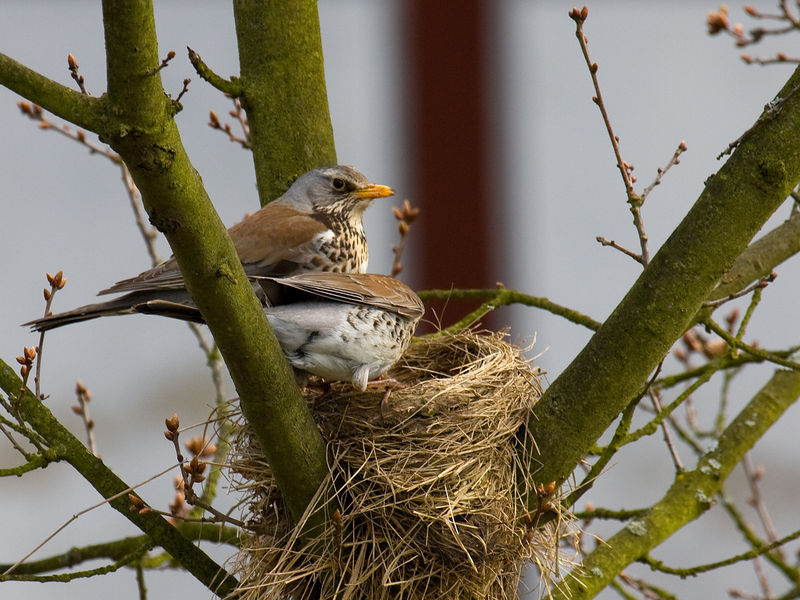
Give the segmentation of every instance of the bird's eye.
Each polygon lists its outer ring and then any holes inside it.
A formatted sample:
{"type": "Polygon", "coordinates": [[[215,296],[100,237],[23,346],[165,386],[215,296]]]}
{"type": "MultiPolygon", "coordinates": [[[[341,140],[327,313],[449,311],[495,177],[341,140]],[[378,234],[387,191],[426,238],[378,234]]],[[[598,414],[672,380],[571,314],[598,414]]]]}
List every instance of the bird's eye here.
{"type": "Polygon", "coordinates": [[[344,179],[340,178],[334,178],[332,182],[333,188],[338,191],[341,191],[345,189],[346,185],[346,183],[344,179]]]}

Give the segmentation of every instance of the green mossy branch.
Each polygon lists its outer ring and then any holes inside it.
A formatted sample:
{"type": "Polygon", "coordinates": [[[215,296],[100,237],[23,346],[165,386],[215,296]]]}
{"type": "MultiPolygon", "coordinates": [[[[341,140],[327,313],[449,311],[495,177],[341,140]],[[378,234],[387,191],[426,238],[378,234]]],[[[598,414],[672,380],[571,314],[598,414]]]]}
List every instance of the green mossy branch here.
{"type": "Polygon", "coordinates": [[[563,482],[624,407],[636,396],[673,343],[688,327],[721,278],[774,211],[781,205],[800,180],[800,154],[797,150],[797,141],[800,137],[800,96],[790,93],[800,85],[800,70],[796,70],[778,96],[783,99],[779,110],[772,110],[743,141],[720,171],[709,179],[700,197],[617,307],[571,364],[555,379],[536,406],[527,427],[538,448],[537,464],[542,463],[535,478],[542,483],[563,482]]]}
{"type": "Polygon", "coordinates": [[[750,550],[719,561],[685,568],[679,568],[667,566],[661,561],[655,559],[648,555],[638,560],[651,567],[652,570],[664,573],[678,576],[682,578],[693,577],[706,572],[745,561],[749,561],[757,557],[767,554],[776,549],[800,537],[800,529],[769,544],[765,544],[757,546],[750,550]]]}
{"type": "Polygon", "coordinates": [[[22,381],[5,362],[0,361],[0,387],[11,397],[17,397],[15,401],[27,423],[46,440],[50,448],[61,459],[70,463],[105,499],[116,497],[108,503],[146,534],[154,544],[159,545],[172,555],[183,567],[211,590],[221,596],[229,594],[237,587],[237,581],[161,516],[155,513],[143,514],[130,511],[130,503],[126,492],[132,489],[99,459],[88,451],[81,441],[69,432],[29,390],[22,391],[22,381]]]}
{"type": "MultiPolygon", "coordinates": [[[[768,544],[766,541],[762,540],[755,535],[751,526],[744,518],[736,507],[728,498],[723,487],[718,494],[720,503],[723,508],[733,520],[737,528],[742,534],[752,548],[765,548],[768,544]]],[[[787,564],[785,557],[776,552],[771,550],[764,553],[764,558],[774,565],[788,579],[798,585],[800,585],[800,568],[787,564]]]]}
{"type": "Polygon", "coordinates": [[[49,451],[47,455],[39,454],[30,455],[26,462],[14,467],[4,468],[0,468],[0,477],[14,476],[19,477],[28,472],[47,467],[51,463],[57,460],[55,453],[49,451]]]}
{"type": "Polygon", "coordinates": [[[495,308],[514,304],[518,304],[543,309],[576,324],[595,330],[599,328],[601,323],[577,311],[552,302],[547,298],[534,296],[503,287],[499,287],[495,289],[436,289],[421,291],[418,294],[423,301],[457,299],[471,299],[488,300],[483,305],[450,327],[449,330],[458,331],[470,325],[495,308]]]}
{"type": "Polygon", "coordinates": [[[221,92],[228,94],[232,97],[237,98],[243,95],[242,87],[237,77],[232,77],[229,81],[213,72],[202,59],[199,54],[187,46],[188,55],[189,59],[199,76],[221,92]]]}
{"type": "MultiPolygon", "coordinates": [[[[282,491],[291,515],[298,520],[327,474],[325,446],[263,312],[249,284],[225,228],[209,200],[199,175],[189,161],[172,116],[172,102],[164,96],[159,73],[151,73],[159,59],[151,4],[106,0],[103,4],[109,86],[108,98],[120,123],[105,138],[128,165],[152,223],[164,233],[180,265],[184,280],[212,333],[229,370],[240,399],[241,409],[254,429],[282,491]]],[[[260,46],[262,54],[269,45],[260,46]]]]}
{"type": "Polygon", "coordinates": [[[152,546],[152,542],[148,540],[126,555],[120,558],[111,564],[92,569],[49,575],[23,574],[15,572],[9,575],[0,575],[0,581],[23,581],[44,583],[49,582],[54,582],[67,583],[79,579],[83,579],[112,573],[139,560],[152,546]]]}
{"type": "Polygon", "coordinates": [[[590,510],[579,511],[572,514],[578,519],[592,519],[619,520],[623,521],[642,516],[646,514],[649,509],[606,509],[601,507],[597,507],[590,510]]]}
{"type": "Polygon", "coordinates": [[[795,370],[800,370],[800,364],[781,355],[784,354],[761,349],[745,343],[733,336],[711,319],[707,319],[704,324],[712,331],[723,339],[731,348],[745,352],[753,357],[762,361],[766,361],[795,370]]]}
{"type": "MultiPolygon", "coordinates": [[[[776,267],[789,258],[800,252],[800,211],[793,211],[789,219],[754,242],[738,257],[729,271],[724,274],[718,285],[708,297],[709,301],[718,300],[744,289],[747,285],[772,272],[776,267]]],[[[696,318],[696,322],[703,321],[706,315],[711,312],[705,308],[696,318]]]]}
{"type": "Polygon", "coordinates": [[[295,0],[291,2],[264,2],[260,0],[233,0],[241,72],[239,81],[243,94],[242,102],[251,129],[253,158],[260,201],[263,205],[282,195],[296,177],[313,168],[333,165],[337,162],[325,80],[320,28],[316,0],[295,0]]]}
{"type": "MultiPolygon", "coordinates": [[[[20,576],[40,574],[74,567],[86,561],[105,558],[118,561],[142,549],[148,550],[152,549],[152,540],[146,535],[127,537],[107,542],[72,548],[63,553],[34,561],[27,561],[18,566],[10,576],[0,576],[0,580],[17,580],[20,576]]],[[[179,522],[175,527],[188,539],[194,541],[206,541],[239,546],[239,528],[227,526],[211,526],[207,523],[179,522]]],[[[0,574],[11,568],[10,564],[0,564],[0,574]]]]}
{"type": "Polygon", "coordinates": [[[638,402],[633,400],[621,413],[621,417],[610,442],[605,447],[597,449],[599,454],[598,458],[593,464],[579,485],[571,492],[567,498],[562,501],[563,506],[568,509],[574,505],[593,485],[596,480],[601,474],[612,458],[622,446],[628,434],[638,402]]]}
{"type": "MultiPolygon", "coordinates": [[[[104,112],[105,114],[104,99],[91,97],[62,85],[34,71],[0,52],[0,84],[40,106],[46,110],[78,126],[100,134],[105,128],[104,112]]],[[[64,57],[64,62],[66,70],[67,57],[64,57]]]]}
{"type": "Polygon", "coordinates": [[[552,593],[552,600],[575,600],[592,598],[611,582],[626,566],[643,557],[679,529],[702,514],[713,505],[713,499],[732,470],[752,447],[800,396],[800,372],[783,370],[776,372],[773,376],[723,432],[716,447],[701,457],[695,470],[679,474],[666,494],[643,515],[629,522],[618,532],[586,557],[582,566],[574,571],[561,588],[552,593]]]}
{"type": "Polygon", "coordinates": [[[710,380],[716,371],[712,370],[707,370],[682,392],[671,402],[660,410],[654,418],[640,428],[630,433],[620,442],[620,446],[632,443],[645,436],[654,434],[662,423],[681,405],[696,391],[703,385],[710,380]]]}

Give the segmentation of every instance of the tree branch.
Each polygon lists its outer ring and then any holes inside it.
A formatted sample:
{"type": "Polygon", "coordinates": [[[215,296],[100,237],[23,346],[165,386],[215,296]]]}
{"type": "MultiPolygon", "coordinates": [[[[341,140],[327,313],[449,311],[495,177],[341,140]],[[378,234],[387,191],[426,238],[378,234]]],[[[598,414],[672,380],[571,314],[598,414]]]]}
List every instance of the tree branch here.
{"type": "Polygon", "coordinates": [[[96,133],[102,133],[104,128],[104,100],[91,97],[62,85],[32,70],[0,52],[0,84],[15,92],[54,114],[79,126],[96,133]]]}
{"type": "Polygon", "coordinates": [[[21,412],[32,428],[45,438],[51,449],[56,450],[60,458],[68,462],[105,498],[118,497],[108,503],[115,509],[141,529],[154,543],[162,547],[208,588],[221,596],[232,593],[238,582],[161,516],[155,513],[141,514],[130,510],[130,503],[125,492],[131,488],[111,471],[103,462],[88,451],[80,440],[71,434],[34,395],[30,390],[23,388],[22,381],[5,362],[0,361],[0,387],[10,396],[19,397],[17,402],[21,412]]]}
{"type": "Polygon", "coordinates": [[[565,578],[563,586],[556,589],[552,596],[556,600],[569,598],[573,600],[592,598],[607,585],[628,565],[646,554],[686,524],[698,517],[712,506],[712,500],[732,470],[752,447],[800,396],[800,372],[780,370],[776,372],[767,384],[763,387],[720,436],[718,446],[701,458],[696,469],[678,476],[664,497],[644,515],[629,522],[625,527],[588,555],[581,567],[573,572],[574,577],[565,578]]]}
{"type": "Polygon", "coordinates": [[[601,323],[577,311],[555,303],[544,297],[537,297],[514,290],[502,287],[494,289],[436,289],[420,291],[419,296],[424,301],[438,299],[442,300],[455,299],[484,299],[488,301],[472,313],[451,327],[451,329],[458,329],[467,326],[491,310],[496,307],[517,304],[540,308],[562,317],[576,324],[595,330],[599,328],[601,323]]]}
{"type": "Polygon", "coordinates": [[[132,3],[121,0],[104,0],[103,7],[108,61],[109,101],[121,122],[106,139],[129,167],[152,223],[164,233],[180,266],[187,287],[212,332],[239,394],[243,412],[254,429],[279,484],[291,514],[296,519],[300,517],[327,474],[325,446],[275,337],[245,275],[230,239],[183,147],[173,118],[175,103],[165,97],[160,81],[160,72],[153,70],[159,62],[152,7],[149,3],[132,3]]]}
{"type": "MultiPolygon", "coordinates": [[[[28,561],[18,566],[14,571],[14,575],[27,575],[45,573],[75,566],[87,561],[102,558],[114,560],[119,560],[141,548],[151,541],[148,535],[141,535],[80,547],[75,547],[61,554],[35,561],[28,561]]],[[[188,539],[194,541],[202,540],[233,545],[238,547],[239,531],[236,527],[224,527],[210,526],[204,523],[179,523],[174,527],[188,539]]],[[[0,573],[5,571],[11,566],[0,564],[0,573]]]]}
{"type": "Polygon", "coordinates": [[[542,465],[535,477],[540,483],[563,482],[624,407],[635,397],[675,340],[686,330],[718,281],[731,266],[772,213],[780,206],[800,179],[800,155],[796,150],[796,140],[800,132],[800,98],[791,93],[800,83],[800,71],[796,71],[778,97],[787,99],[752,131],[718,173],[707,181],[706,188],[694,206],[656,255],[625,297],[581,352],[547,390],[537,405],[528,425],[539,450],[538,460],[542,465]]]}
{"type": "MultiPolygon", "coordinates": [[[[712,301],[721,299],[736,293],[758,279],[771,273],[776,267],[789,258],[800,252],[800,212],[794,211],[786,221],[751,244],[736,260],[733,265],[723,276],[718,285],[711,293],[706,301],[712,301]]],[[[714,310],[707,308],[700,311],[695,319],[695,323],[704,321],[714,310]]]]}
{"type": "Polygon", "coordinates": [[[297,176],[313,168],[337,163],[325,81],[321,38],[316,0],[298,0],[288,3],[253,0],[235,0],[233,4],[241,72],[240,83],[243,89],[242,104],[246,111],[252,135],[252,149],[260,201],[263,205],[280,196],[297,176]]]}
{"type": "Polygon", "coordinates": [[[232,97],[237,98],[242,95],[242,88],[239,82],[238,78],[232,77],[229,81],[213,72],[202,59],[198,53],[191,48],[187,46],[188,56],[191,63],[200,77],[221,92],[228,94],[232,97]]]}

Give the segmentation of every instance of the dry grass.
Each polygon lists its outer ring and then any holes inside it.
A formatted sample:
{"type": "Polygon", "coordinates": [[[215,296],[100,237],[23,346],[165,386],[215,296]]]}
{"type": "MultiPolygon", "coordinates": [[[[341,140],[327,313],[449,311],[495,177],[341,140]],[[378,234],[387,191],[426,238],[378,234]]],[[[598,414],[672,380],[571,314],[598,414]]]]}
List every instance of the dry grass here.
{"type": "Polygon", "coordinates": [[[533,559],[544,573],[555,563],[556,526],[533,531],[526,527],[521,497],[531,488],[520,443],[530,411],[541,394],[537,373],[521,355],[519,348],[507,343],[502,334],[469,331],[416,341],[390,375],[408,386],[394,391],[381,412],[382,389],[359,393],[344,385],[308,390],[308,398],[328,445],[331,475],[328,488],[330,527],[313,545],[316,552],[300,549],[273,477],[247,427],[241,427],[233,453],[236,487],[249,495],[248,521],[264,532],[247,537],[235,566],[246,599],[366,598],[373,599],[516,598],[521,568],[533,559]]]}

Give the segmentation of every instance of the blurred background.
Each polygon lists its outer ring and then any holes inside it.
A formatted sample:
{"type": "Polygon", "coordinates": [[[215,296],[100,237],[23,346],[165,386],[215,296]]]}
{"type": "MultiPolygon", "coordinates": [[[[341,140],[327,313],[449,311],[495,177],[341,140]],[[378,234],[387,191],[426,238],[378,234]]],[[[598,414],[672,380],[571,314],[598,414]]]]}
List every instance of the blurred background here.
{"type": "MultiPolygon", "coordinates": [[[[329,98],[340,163],[353,164],[374,181],[393,186],[398,195],[371,207],[365,216],[373,272],[389,273],[398,232],[390,210],[407,198],[423,212],[411,231],[403,278],[418,289],[504,285],[572,307],[602,321],[641,272],[638,263],[594,241],[600,235],[635,250],[638,244],[620,179],[568,12],[572,5],[554,1],[459,2],[458,7],[419,0],[321,0],[319,4],[329,98]]],[[[605,0],[591,5],[586,30],[606,103],[626,160],[635,165],[641,191],[684,139],[689,150],[648,199],[643,216],[653,252],[660,246],[703,189],[703,181],[722,165],[715,157],[752,124],[791,73],[791,66],[745,66],[731,39],[706,35],[706,13],[717,5],[689,1],[664,3],[605,0]]],[[[63,270],[69,284],[56,296],[56,312],[91,302],[96,291],[150,267],[117,167],[54,132],[42,132],[16,108],[17,96],[0,87],[0,207],[0,266],[5,284],[0,300],[0,355],[7,363],[38,339],[18,325],[43,313],[44,272],[63,270]]],[[[170,465],[175,454],[162,435],[164,418],[178,412],[182,425],[206,420],[214,399],[209,373],[194,338],[184,324],[155,318],[132,317],[94,321],[48,334],[45,344],[43,382],[50,409],[82,439],[82,424],[70,411],[78,378],[91,391],[98,449],[104,460],[128,483],[139,482],[170,465]]],[[[239,73],[232,8],[221,2],[156,2],[156,15],[161,55],[175,49],[177,56],[162,73],[167,92],[177,96],[185,77],[193,78],[177,119],[184,142],[223,220],[230,225],[259,207],[249,153],[207,126],[209,109],[226,116],[230,102],[196,76],[184,53],[188,44],[223,77],[239,73]]],[[[100,3],[5,1],[0,7],[0,51],[68,86],[67,53],[74,54],[93,96],[106,88],[100,3]]],[[[95,492],[66,465],[53,465],[19,479],[0,479],[0,495],[6,514],[0,545],[0,562],[14,562],[77,512],[99,501],[95,492]]],[[[672,465],[659,434],[622,453],[583,501],[614,508],[643,506],[661,497],[672,478],[672,465]]],[[[755,448],[754,461],[767,467],[762,484],[778,531],[785,534],[800,527],[796,504],[800,483],[796,472],[798,414],[794,410],[778,423],[755,448]]],[[[505,308],[491,317],[491,327],[509,327],[511,338],[525,345],[536,339],[536,362],[554,379],[589,338],[588,331],[533,308],[505,308]]],[[[750,338],[773,350],[799,343],[797,304],[800,293],[800,260],[781,266],[749,328],[750,338]]],[[[676,567],[711,561],[748,549],[725,516],[713,510],[656,549],[654,556],[676,567]]],[[[112,593],[121,598],[138,597],[132,570],[68,584],[3,583],[0,597],[81,598],[112,593]]],[[[79,518],[35,556],[41,558],[78,546],[135,534],[134,527],[105,506],[79,518]]],[[[729,588],[759,592],[752,566],[741,564],[688,581],[651,577],[681,597],[722,597],[729,588]]],[[[166,570],[146,573],[150,597],[208,592],[189,576],[166,570]]],[[[770,376],[771,367],[750,367],[737,378],[731,397],[733,415],[770,376]]],[[[164,509],[173,496],[172,476],[164,476],[141,490],[148,502],[164,509]]],[[[747,52],[764,56],[796,48],[796,39],[785,37],[747,52]]],[[[701,419],[713,413],[717,400],[712,387],[696,400],[701,419]]],[[[732,497],[747,498],[746,481],[736,472],[727,487],[732,497]]],[[[437,307],[437,318],[449,323],[464,313],[458,304],[437,307]]],[[[17,465],[18,456],[0,444],[0,466],[17,465]]],[[[534,573],[520,591],[523,598],[538,598],[534,573]]],[[[618,523],[596,523],[592,531],[605,536],[619,528],[618,523]]],[[[789,215],[786,205],[767,226],[769,230],[789,215]]],[[[202,543],[220,561],[231,552],[202,543]]],[[[732,21],[745,19],[738,3],[730,6],[732,21]]],[[[648,571],[634,565],[628,572],[650,578],[648,571]]],[[[158,247],[163,258],[170,252],[162,238],[158,247]]]]}

